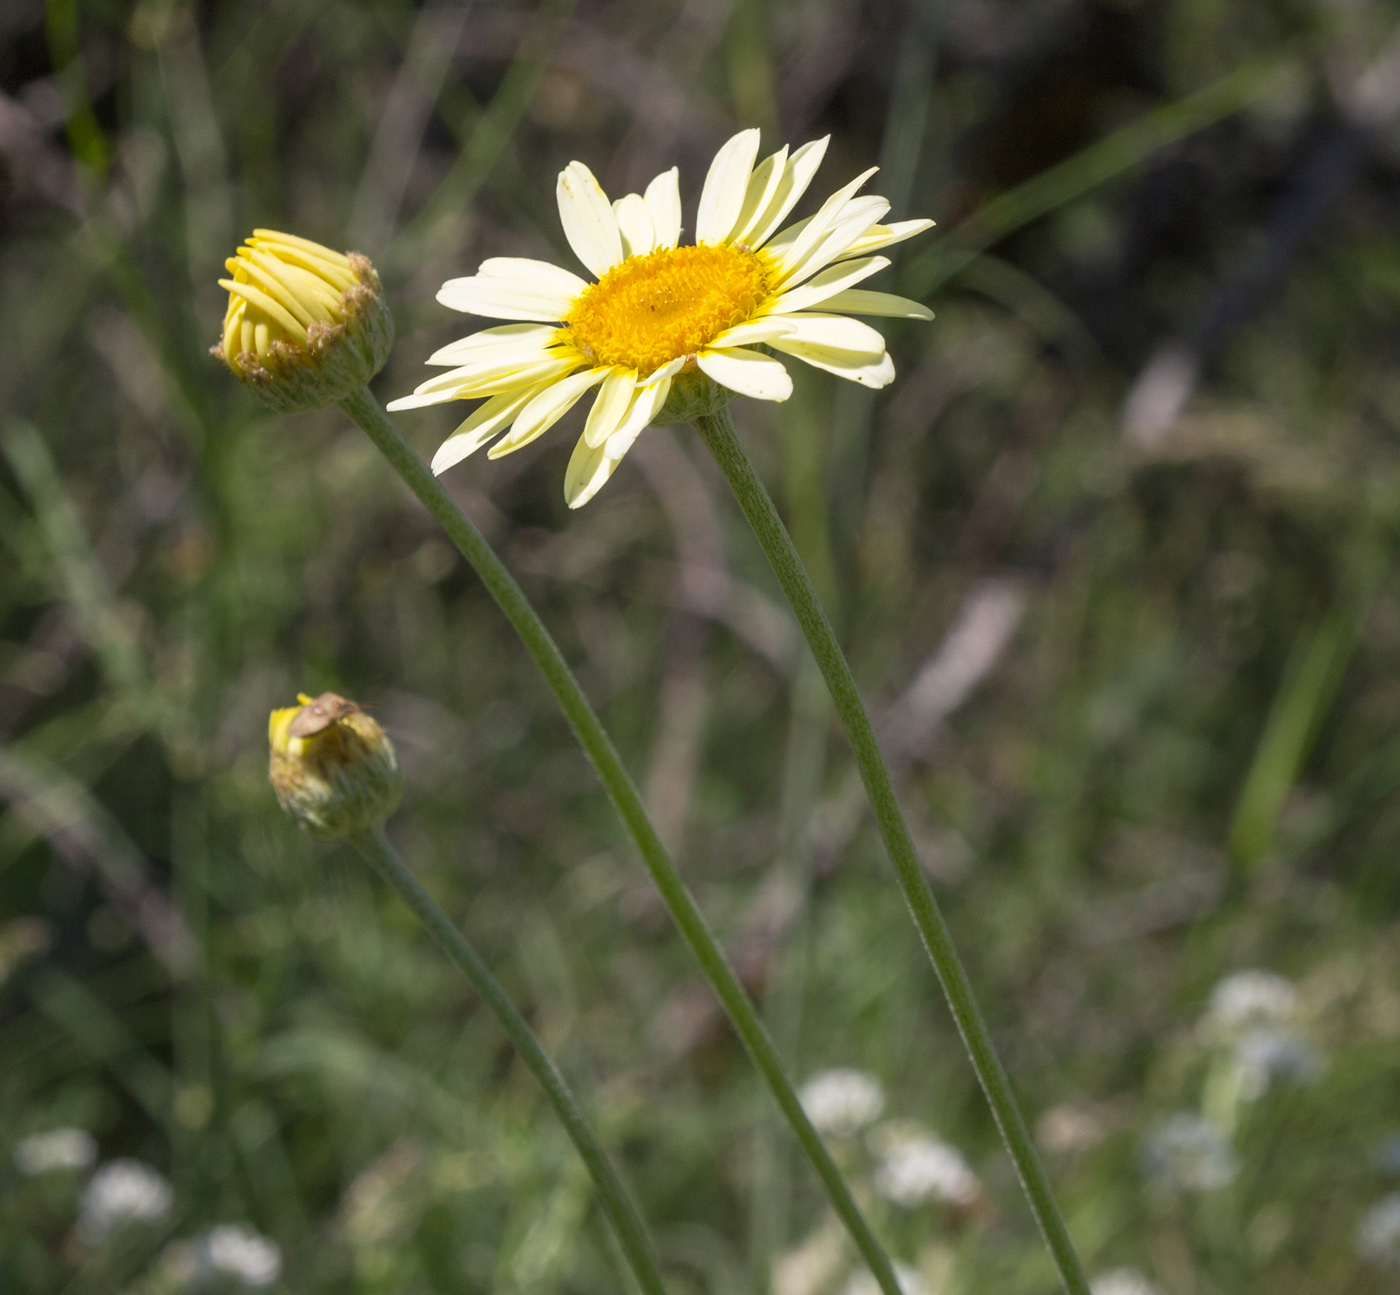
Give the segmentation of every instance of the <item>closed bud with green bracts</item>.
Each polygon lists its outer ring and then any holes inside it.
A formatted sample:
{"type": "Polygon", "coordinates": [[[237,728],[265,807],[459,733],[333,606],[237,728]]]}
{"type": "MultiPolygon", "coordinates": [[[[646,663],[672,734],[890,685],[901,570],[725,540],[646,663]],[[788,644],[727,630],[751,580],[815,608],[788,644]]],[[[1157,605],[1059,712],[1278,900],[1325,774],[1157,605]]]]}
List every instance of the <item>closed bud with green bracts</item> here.
{"type": "Polygon", "coordinates": [[[380,725],[355,703],[328,691],[315,699],[299,694],[299,706],[272,711],[269,722],[270,779],[280,805],[310,834],[321,840],[341,840],[370,830],[382,823],[398,806],[405,787],[393,745],[380,725]]]}
{"type": "Polygon", "coordinates": [[[378,275],[368,259],[357,253],[342,254],[308,240],[271,230],[260,229],[225,263],[231,277],[218,282],[230,292],[222,338],[211,351],[278,412],[291,413],[328,407],[366,384],[385,365],[395,331],[378,275]]]}

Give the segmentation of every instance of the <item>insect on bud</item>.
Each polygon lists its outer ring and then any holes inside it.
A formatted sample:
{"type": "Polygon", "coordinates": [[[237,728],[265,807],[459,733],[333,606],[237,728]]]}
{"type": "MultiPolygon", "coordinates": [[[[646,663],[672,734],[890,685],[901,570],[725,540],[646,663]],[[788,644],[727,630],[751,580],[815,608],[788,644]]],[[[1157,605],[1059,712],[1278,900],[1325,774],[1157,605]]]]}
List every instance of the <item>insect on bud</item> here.
{"type": "Polygon", "coordinates": [[[270,779],[280,805],[310,834],[322,840],[340,840],[377,827],[397,808],[405,787],[393,745],[380,725],[352,701],[327,691],[314,699],[298,694],[299,706],[272,711],[269,722],[270,779]]]}
{"type": "Polygon", "coordinates": [[[367,258],[357,253],[342,254],[308,240],[271,230],[260,229],[224,263],[232,278],[218,280],[230,293],[221,341],[211,351],[273,408],[286,414],[322,408],[337,402],[364,385],[385,365],[393,340],[394,327],[378,275],[367,258]]]}

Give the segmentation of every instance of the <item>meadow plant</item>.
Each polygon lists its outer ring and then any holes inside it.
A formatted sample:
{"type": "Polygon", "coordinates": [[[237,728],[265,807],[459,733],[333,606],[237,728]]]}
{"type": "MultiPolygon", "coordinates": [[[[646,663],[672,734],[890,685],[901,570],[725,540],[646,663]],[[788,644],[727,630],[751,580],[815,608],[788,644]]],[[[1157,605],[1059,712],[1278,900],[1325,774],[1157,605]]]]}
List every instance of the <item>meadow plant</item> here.
{"type": "Polygon", "coordinates": [[[896,376],[882,335],[850,314],[930,321],[933,312],[913,300],[855,286],[890,264],[878,251],[929,229],[929,219],[881,224],[890,202],[858,193],[878,168],[869,168],[832,194],[811,217],[781,226],[812,181],[826,150],[825,138],[758,160],[759,129],[734,135],[714,156],[700,197],[693,245],[680,247],[681,218],[675,170],[656,177],[644,195],[630,194],[610,203],[590,170],[575,160],[560,174],[556,194],[566,240],[595,283],[548,263],[501,257],[484,261],[476,275],[444,283],[438,301],[466,313],[518,322],[483,330],[434,354],[428,362],[455,366],[389,406],[396,410],[476,397],[488,397],[434,456],[434,471],[443,471],[499,435],[490,457],[510,453],[540,436],[595,386],[600,388],[564,478],[565,500],[575,509],[592,499],[642,432],[652,423],[690,423],[717,463],[770,563],[821,671],[856,759],[887,854],[1063,1284],[1074,1295],[1087,1295],[1086,1280],[1054,1195],[921,863],[855,680],[800,555],[735,431],[727,408],[736,395],[782,403],[794,386],[775,350],[869,389],[885,388],[896,376]]]}

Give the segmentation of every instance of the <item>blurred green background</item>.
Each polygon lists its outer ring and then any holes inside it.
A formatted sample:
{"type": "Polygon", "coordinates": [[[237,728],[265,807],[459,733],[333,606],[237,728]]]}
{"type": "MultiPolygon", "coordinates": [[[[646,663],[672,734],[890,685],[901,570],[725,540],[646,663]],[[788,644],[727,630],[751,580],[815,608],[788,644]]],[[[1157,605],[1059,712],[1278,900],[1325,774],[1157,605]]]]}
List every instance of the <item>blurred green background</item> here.
{"type": "MultiPolygon", "coordinates": [[[[578,157],[618,196],[679,162],[688,221],[711,153],[737,125],[762,125],[766,146],[834,136],[808,205],[877,159],[894,218],[937,217],[879,284],[931,302],[937,322],[886,328],[901,376],[877,398],[804,369],[788,404],[735,406],[742,431],[813,568],[884,736],[920,846],[1101,1295],[1385,1292],[1400,1280],[1400,585],[1392,569],[1400,512],[1400,6],[1354,0],[551,0],[542,6],[288,0],[4,0],[0,24],[0,1290],[74,1295],[252,1288],[291,1292],[606,1292],[627,1284],[574,1152],[488,1014],[408,917],[347,851],[314,847],[281,817],[265,781],[268,710],[334,688],[371,706],[398,743],[410,790],[390,832],[420,876],[485,953],[585,1097],[644,1205],[675,1295],[860,1295],[861,1276],[531,665],[469,571],[344,415],[270,416],[207,353],[222,320],[221,261],[258,224],[373,256],[399,323],[380,398],[410,391],[429,352],[466,330],[432,295],[487,254],[569,259],[552,197],[556,172],[578,157]]],[[[850,1066],[882,1083],[884,1118],[827,1116],[834,1144],[917,1293],[1051,1292],[1054,1279],[873,834],[841,738],[764,561],[689,431],[649,431],[595,503],[570,515],[561,496],[573,422],[505,461],[468,460],[444,479],[521,580],[575,664],[799,1079],[850,1066]]],[[[425,458],[454,424],[450,409],[398,416],[425,458]]]]}

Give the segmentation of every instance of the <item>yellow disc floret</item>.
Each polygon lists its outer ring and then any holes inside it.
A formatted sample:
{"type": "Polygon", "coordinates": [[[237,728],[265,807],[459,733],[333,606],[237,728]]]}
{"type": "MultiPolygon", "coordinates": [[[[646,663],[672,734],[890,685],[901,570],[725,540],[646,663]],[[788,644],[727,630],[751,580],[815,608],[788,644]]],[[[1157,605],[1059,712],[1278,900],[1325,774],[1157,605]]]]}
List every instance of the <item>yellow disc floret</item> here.
{"type": "Polygon", "coordinates": [[[722,332],[749,319],[770,293],[762,265],[754,253],[740,246],[696,245],[661,250],[624,260],[581,294],[565,322],[571,342],[593,366],[621,366],[646,376],[675,358],[694,355],[722,332]]]}

